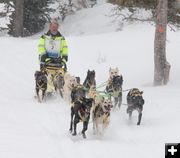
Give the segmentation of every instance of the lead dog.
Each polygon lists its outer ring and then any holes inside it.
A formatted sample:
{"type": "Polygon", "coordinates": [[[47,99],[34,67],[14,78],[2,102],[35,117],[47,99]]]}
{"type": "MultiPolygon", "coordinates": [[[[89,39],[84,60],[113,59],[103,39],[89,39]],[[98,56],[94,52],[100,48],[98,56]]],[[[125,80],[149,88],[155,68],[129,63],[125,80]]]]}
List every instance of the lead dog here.
{"type": "Polygon", "coordinates": [[[108,125],[109,125],[110,115],[111,108],[113,107],[110,97],[105,93],[101,93],[97,91],[95,87],[91,87],[89,91],[88,96],[89,98],[93,98],[94,100],[92,110],[93,129],[94,134],[104,134],[104,132],[108,125]]]}
{"type": "Polygon", "coordinates": [[[111,108],[113,107],[112,103],[110,99],[104,99],[102,102],[95,106],[95,107],[92,113],[93,125],[93,130],[94,134],[104,134],[105,130],[108,126],[110,121],[110,116],[111,108]]]}
{"type": "Polygon", "coordinates": [[[119,69],[117,68],[114,69],[110,68],[109,71],[109,76],[110,74],[107,85],[106,86],[106,92],[110,94],[110,96],[114,98],[114,109],[118,104],[119,109],[122,103],[122,90],[123,78],[121,74],[119,74],[119,69]]]}
{"type": "Polygon", "coordinates": [[[131,119],[132,113],[135,110],[139,111],[138,112],[138,120],[137,125],[140,125],[141,121],[143,108],[144,102],[144,100],[142,96],[143,92],[136,88],[134,88],[130,90],[127,95],[127,106],[128,104],[127,112],[129,115],[129,119],[131,119]]]}
{"type": "Polygon", "coordinates": [[[83,128],[81,133],[82,133],[83,138],[86,138],[86,134],[85,133],[88,128],[89,121],[90,117],[90,113],[93,101],[93,99],[92,98],[88,98],[82,97],[84,98],[81,98],[77,100],[75,99],[72,105],[71,110],[71,117],[70,128],[70,132],[72,132],[72,135],[75,136],[77,135],[77,125],[81,120],[83,123],[83,128]]]}
{"type": "Polygon", "coordinates": [[[109,71],[109,77],[108,81],[111,82],[114,76],[117,76],[121,74],[119,74],[119,70],[116,66],[116,68],[111,68],[110,66],[109,71]]]}

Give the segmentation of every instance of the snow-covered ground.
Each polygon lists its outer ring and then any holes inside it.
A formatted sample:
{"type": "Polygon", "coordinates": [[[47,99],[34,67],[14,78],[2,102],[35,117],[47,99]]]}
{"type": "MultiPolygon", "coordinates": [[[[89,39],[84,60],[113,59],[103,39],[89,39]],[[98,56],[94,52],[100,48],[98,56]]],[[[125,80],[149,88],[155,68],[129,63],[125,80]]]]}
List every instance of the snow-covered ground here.
{"type": "MultiPolygon", "coordinates": [[[[110,22],[108,17],[100,11],[105,11],[103,7],[99,5],[99,12],[96,12],[96,21],[93,15],[86,10],[82,11],[76,15],[77,19],[69,17],[62,28],[67,40],[69,47],[69,56],[68,69],[71,74],[81,77],[82,82],[84,80],[88,69],[94,69],[96,73],[97,86],[107,80],[109,67],[118,67],[124,78],[123,90],[136,87],[144,91],[144,96],[145,102],[141,127],[136,125],[137,117],[137,113],[135,112],[131,122],[128,121],[128,117],[126,113],[126,106],[123,104],[121,110],[115,110],[112,112],[110,125],[103,138],[92,135],[92,123],[90,123],[86,140],[78,139],[74,141],[68,132],[70,120],[70,106],[59,97],[55,97],[40,105],[34,98],[34,72],[38,69],[37,36],[28,38],[23,38],[1,37],[0,42],[1,53],[0,62],[0,158],[70,158],[74,157],[83,158],[96,158],[100,157],[111,158],[121,157],[126,158],[136,157],[141,158],[157,158],[164,157],[165,152],[164,149],[165,143],[172,142],[180,142],[180,126],[179,122],[180,118],[180,88],[179,49],[180,33],[168,31],[167,48],[167,60],[172,64],[171,71],[170,81],[167,86],[159,87],[153,87],[153,51],[154,27],[148,24],[142,24],[130,25],[124,28],[123,31],[115,32],[116,28],[112,25],[111,29],[109,29],[110,22]],[[77,25],[78,30],[69,29],[71,25],[77,25]],[[87,21],[79,20],[85,15],[84,19],[88,19],[88,25],[84,26],[87,21]],[[86,35],[77,36],[80,30],[86,35]],[[106,23],[100,21],[106,19],[106,23]],[[74,31],[73,36],[70,34],[74,31]],[[68,20],[71,19],[72,23],[68,20]]],[[[127,93],[123,93],[123,103],[126,103],[125,97],[127,93]]],[[[78,130],[81,130],[81,125],[78,125],[78,130]]]]}

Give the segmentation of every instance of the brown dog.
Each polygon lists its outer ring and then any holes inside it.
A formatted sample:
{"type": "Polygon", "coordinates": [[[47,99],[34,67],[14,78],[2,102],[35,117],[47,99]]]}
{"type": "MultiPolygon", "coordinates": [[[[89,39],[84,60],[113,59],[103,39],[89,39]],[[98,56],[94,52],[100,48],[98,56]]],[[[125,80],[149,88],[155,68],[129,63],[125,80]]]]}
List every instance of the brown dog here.
{"type": "Polygon", "coordinates": [[[103,135],[105,131],[105,130],[108,126],[110,121],[110,115],[111,109],[113,106],[111,100],[106,98],[107,99],[103,98],[105,99],[100,103],[95,106],[95,108],[92,113],[93,124],[93,128],[94,134],[101,134],[103,135]]]}

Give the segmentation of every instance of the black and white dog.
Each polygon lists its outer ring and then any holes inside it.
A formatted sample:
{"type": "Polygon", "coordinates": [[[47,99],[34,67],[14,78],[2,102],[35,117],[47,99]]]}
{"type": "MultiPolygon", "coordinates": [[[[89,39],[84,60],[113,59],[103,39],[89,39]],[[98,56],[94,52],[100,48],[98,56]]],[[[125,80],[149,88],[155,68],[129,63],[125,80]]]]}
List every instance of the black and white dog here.
{"type": "Polygon", "coordinates": [[[92,86],[95,87],[96,86],[95,73],[95,72],[93,69],[92,71],[88,70],[87,75],[83,84],[83,85],[88,91],[92,86]]]}
{"type": "Polygon", "coordinates": [[[106,87],[106,92],[110,94],[110,96],[114,98],[114,107],[115,109],[118,103],[118,105],[119,109],[122,103],[122,89],[123,79],[122,75],[116,75],[118,76],[113,76],[112,80],[110,80],[106,87]]]}
{"type": "Polygon", "coordinates": [[[83,138],[87,138],[86,137],[85,131],[88,129],[88,125],[90,117],[91,108],[93,103],[93,99],[91,98],[86,98],[85,95],[85,90],[83,86],[78,86],[72,90],[71,97],[72,102],[71,111],[71,116],[70,129],[70,133],[71,131],[73,136],[77,135],[77,130],[76,132],[77,125],[81,120],[83,123],[83,127],[82,132],[83,138]]]}
{"type": "Polygon", "coordinates": [[[127,95],[127,106],[128,104],[127,112],[129,115],[129,119],[131,119],[132,113],[135,110],[139,111],[138,112],[138,120],[137,125],[140,125],[141,121],[143,108],[144,102],[144,100],[142,96],[143,92],[136,88],[134,88],[130,90],[127,95]]]}
{"type": "Polygon", "coordinates": [[[35,84],[36,93],[38,101],[38,102],[42,102],[44,100],[46,91],[47,89],[47,78],[45,72],[41,71],[36,71],[34,75],[35,77],[36,86],[35,84]],[[40,97],[40,90],[41,92],[42,95],[40,97]]]}

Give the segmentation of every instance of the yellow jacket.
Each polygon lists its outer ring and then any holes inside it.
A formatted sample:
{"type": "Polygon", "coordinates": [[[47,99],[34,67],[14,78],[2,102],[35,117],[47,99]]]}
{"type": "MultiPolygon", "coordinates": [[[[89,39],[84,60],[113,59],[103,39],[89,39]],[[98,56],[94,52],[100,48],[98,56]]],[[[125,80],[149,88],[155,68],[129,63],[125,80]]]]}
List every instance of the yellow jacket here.
{"type": "Polygon", "coordinates": [[[66,41],[64,37],[58,32],[56,36],[51,35],[50,31],[48,31],[45,35],[41,36],[40,40],[39,38],[38,50],[40,57],[45,54],[46,54],[48,59],[48,57],[51,58],[58,58],[60,57],[65,59],[65,61],[67,61],[68,53],[68,49],[66,41]]]}

